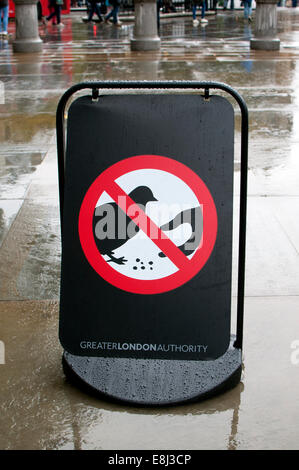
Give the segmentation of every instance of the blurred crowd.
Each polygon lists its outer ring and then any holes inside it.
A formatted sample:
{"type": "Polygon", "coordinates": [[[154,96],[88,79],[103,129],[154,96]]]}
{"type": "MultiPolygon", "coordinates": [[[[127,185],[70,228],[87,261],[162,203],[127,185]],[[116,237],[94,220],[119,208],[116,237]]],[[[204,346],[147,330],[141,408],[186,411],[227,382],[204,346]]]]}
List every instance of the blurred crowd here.
{"type": "MultiPolygon", "coordinates": [[[[159,0],[158,2],[160,9],[163,13],[168,13],[180,11],[192,11],[193,4],[193,0],[159,0]]],[[[122,10],[133,11],[134,9],[134,0],[120,0],[120,5],[122,10]]],[[[89,0],[71,0],[71,8],[82,7],[88,7],[89,0]]],[[[215,9],[219,0],[205,0],[207,9],[215,9]]],[[[104,0],[104,2],[98,0],[99,4],[105,3],[108,8],[110,4],[109,0],[104,0]]],[[[220,0],[220,3],[227,3],[229,0],[220,0]]]]}

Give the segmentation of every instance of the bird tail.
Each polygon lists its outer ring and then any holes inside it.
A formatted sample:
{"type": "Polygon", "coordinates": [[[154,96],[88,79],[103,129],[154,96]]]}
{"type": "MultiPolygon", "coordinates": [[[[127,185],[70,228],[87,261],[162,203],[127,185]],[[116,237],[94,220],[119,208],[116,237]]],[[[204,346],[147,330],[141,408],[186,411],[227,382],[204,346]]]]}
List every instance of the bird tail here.
{"type": "MultiPolygon", "coordinates": [[[[181,212],[173,219],[169,222],[161,226],[161,230],[166,231],[174,230],[182,224],[187,223],[191,224],[192,232],[191,237],[183,244],[177,247],[187,256],[188,256],[194,252],[198,247],[200,243],[202,236],[202,232],[203,228],[202,223],[202,211],[200,207],[196,207],[181,212]]],[[[164,258],[165,254],[161,251],[158,256],[164,258]]]]}
{"type": "Polygon", "coordinates": [[[195,207],[197,208],[193,208],[182,211],[178,214],[170,221],[161,226],[161,230],[167,231],[176,229],[176,228],[185,223],[189,223],[192,227],[192,232],[193,230],[194,232],[195,228],[196,217],[199,217],[201,213],[201,208],[199,207],[195,207]]]}
{"type": "Polygon", "coordinates": [[[175,229],[180,226],[183,222],[184,215],[184,211],[181,212],[175,216],[175,218],[161,226],[161,230],[166,231],[174,230],[175,229]]]}

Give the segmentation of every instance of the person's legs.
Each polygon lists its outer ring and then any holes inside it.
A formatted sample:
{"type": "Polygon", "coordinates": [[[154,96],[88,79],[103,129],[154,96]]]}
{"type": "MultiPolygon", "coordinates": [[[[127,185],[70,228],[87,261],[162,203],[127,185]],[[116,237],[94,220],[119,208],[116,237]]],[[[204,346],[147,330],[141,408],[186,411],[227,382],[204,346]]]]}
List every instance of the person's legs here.
{"type": "Polygon", "coordinates": [[[202,1],[201,12],[201,18],[202,20],[205,16],[205,12],[206,8],[205,0],[202,1]]]}
{"type": "Polygon", "coordinates": [[[56,11],[54,11],[56,10],[52,11],[48,17],[46,17],[46,20],[49,21],[55,16],[56,16],[56,11]]]}
{"type": "Polygon", "coordinates": [[[61,22],[61,5],[56,5],[55,8],[55,12],[57,20],[57,24],[58,26],[61,22]]]}
{"type": "Polygon", "coordinates": [[[95,11],[100,21],[102,21],[102,18],[100,8],[98,4],[96,2],[95,4],[95,11]]]}
{"type": "Polygon", "coordinates": [[[112,16],[114,8],[113,7],[105,18],[105,21],[108,21],[112,16]]]}
{"type": "Polygon", "coordinates": [[[2,14],[3,26],[3,30],[2,32],[7,34],[8,24],[8,18],[9,10],[9,6],[6,6],[2,8],[2,14]]]}
{"type": "Polygon", "coordinates": [[[196,20],[196,10],[197,6],[195,5],[193,5],[192,10],[192,14],[193,20],[196,20]]]}
{"type": "Polygon", "coordinates": [[[249,15],[249,5],[247,1],[246,0],[242,3],[244,3],[244,18],[247,19],[248,19],[249,15]]]}
{"type": "Polygon", "coordinates": [[[91,21],[94,13],[95,12],[95,8],[96,4],[94,3],[90,3],[90,7],[88,19],[87,21],[91,21]]]}
{"type": "Polygon", "coordinates": [[[159,31],[160,25],[160,9],[161,5],[160,1],[162,0],[157,0],[157,27],[159,31]]]}
{"type": "Polygon", "coordinates": [[[2,32],[2,21],[3,7],[0,7],[0,35],[2,32]]]}
{"type": "Polygon", "coordinates": [[[119,6],[113,6],[112,10],[109,13],[105,18],[106,23],[112,16],[113,20],[113,23],[116,24],[118,23],[118,14],[119,6]]]}
{"type": "Polygon", "coordinates": [[[118,13],[119,7],[117,6],[116,5],[113,9],[112,14],[113,18],[113,22],[115,25],[118,21],[118,13]]]}
{"type": "Polygon", "coordinates": [[[39,0],[37,3],[37,8],[38,20],[41,21],[42,19],[42,8],[41,3],[39,0]]]}
{"type": "Polygon", "coordinates": [[[252,12],[252,0],[249,0],[248,3],[248,19],[251,20],[252,12]]]}

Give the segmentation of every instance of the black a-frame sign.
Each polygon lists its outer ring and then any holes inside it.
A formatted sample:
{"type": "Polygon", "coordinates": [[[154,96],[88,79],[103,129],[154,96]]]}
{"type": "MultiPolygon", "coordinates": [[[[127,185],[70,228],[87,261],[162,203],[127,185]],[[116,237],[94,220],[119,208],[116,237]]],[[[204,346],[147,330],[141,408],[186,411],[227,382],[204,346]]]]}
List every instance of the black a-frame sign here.
{"type": "Polygon", "coordinates": [[[246,105],[238,93],[226,85],[208,82],[93,82],[78,84],[67,91],[59,103],[57,114],[57,128],[62,234],[62,260],[60,314],[60,341],[65,350],[63,361],[65,372],[81,383],[112,398],[140,404],[170,404],[198,399],[234,385],[240,380],[243,319],[248,121],[246,105]],[[242,123],[237,336],[231,336],[231,295],[234,151],[234,111],[231,102],[222,96],[210,93],[211,88],[224,90],[236,99],[241,109],[242,123]],[[65,129],[65,111],[69,99],[77,90],[91,89],[92,93],[77,98],[68,109],[67,129],[65,129]],[[127,94],[125,90],[139,88],[139,92],[127,94]],[[161,88],[163,93],[148,93],[161,88]],[[124,94],[112,92],[123,88],[124,94]]]}

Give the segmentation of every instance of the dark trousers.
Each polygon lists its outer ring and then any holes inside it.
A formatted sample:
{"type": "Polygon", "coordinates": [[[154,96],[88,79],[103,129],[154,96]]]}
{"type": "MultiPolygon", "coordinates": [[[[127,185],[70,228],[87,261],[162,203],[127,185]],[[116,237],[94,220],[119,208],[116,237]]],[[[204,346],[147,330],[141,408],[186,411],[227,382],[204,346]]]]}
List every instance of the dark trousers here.
{"type": "Polygon", "coordinates": [[[91,21],[92,18],[94,13],[96,13],[100,20],[102,20],[100,9],[99,5],[97,3],[93,2],[90,3],[90,8],[89,12],[88,21],[91,21]]]}
{"type": "Polygon", "coordinates": [[[42,6],[40,1],[38,1],[37,4],[37,9],[38,19],[39,21],[42,20],[43,15],[42,12],[42,6]]]}
{"type": "Polygon", "coordinates": [[[109,13],[105,18],[105,20],[109,20],[112,16],[113,20],[113,22],[115,25],[118,21],[118,13],[119,7],[118,5],[114,5],[112,9],[109,13]]]}
{"type": "Polygon", "coordinates": [[[57,24],[60,24],[61,20],[61,5],[55,5],[54,7],[54,11],[47,17],[47,21],[48,21],[54,17],[55,15],[57,19],[57,24]]]}

